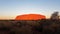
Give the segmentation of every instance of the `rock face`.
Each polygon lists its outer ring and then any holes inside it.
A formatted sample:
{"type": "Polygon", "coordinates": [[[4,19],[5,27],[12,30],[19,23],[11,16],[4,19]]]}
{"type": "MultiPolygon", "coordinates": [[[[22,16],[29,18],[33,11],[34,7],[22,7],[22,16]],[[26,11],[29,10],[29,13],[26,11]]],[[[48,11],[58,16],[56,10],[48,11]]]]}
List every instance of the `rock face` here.
{"type": "Polygon", "coordinates": [[[39,20],[44,19],[45,19],[47,18],[43,15],[37,14],[27,14],[23,15],[19,15],[14,19],[17,20],[36,20],[41,19],[39,20]]]}

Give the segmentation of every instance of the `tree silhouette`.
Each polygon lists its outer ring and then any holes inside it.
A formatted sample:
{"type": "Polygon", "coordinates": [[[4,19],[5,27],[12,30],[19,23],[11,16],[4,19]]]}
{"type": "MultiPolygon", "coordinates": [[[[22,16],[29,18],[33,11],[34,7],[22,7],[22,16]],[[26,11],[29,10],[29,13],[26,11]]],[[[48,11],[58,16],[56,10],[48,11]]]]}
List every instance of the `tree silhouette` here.
{"type": "Polygon", "coordinates": [[[55,11],[57,12],[55,12],[51,15],[51,19],[55,19],[58,20],[59,18],[59,12],[55,11]]]}

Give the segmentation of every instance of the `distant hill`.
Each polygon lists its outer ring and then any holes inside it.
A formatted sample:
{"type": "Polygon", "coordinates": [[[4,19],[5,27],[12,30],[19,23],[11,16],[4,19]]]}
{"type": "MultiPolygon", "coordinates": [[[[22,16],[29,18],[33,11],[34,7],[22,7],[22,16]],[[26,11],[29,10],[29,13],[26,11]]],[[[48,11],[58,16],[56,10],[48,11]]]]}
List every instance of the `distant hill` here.
{"type": "Polygon", "coordinates": [[[23,15],[19,15],[14,19],[17,20],[36,20],[41,19],[45,19],[47,18],[43,15],[37,14],[27,14],[23,15]]]}

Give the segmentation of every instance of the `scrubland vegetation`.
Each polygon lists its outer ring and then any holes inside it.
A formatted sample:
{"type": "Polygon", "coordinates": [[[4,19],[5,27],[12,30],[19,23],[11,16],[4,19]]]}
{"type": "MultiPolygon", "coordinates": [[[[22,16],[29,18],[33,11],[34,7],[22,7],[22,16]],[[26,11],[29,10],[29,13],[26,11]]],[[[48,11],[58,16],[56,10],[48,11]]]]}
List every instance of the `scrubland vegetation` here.
{"type": "Polygon", "coordinates": [[[43,19],[41,20],[30,20],[32,21],[25,20],[27,21],[23,20],[19,21],[13,20],[0,20],[0,33],[3,34],[60,34],[60,18],[59,20],[47,19],[43,19]]]}

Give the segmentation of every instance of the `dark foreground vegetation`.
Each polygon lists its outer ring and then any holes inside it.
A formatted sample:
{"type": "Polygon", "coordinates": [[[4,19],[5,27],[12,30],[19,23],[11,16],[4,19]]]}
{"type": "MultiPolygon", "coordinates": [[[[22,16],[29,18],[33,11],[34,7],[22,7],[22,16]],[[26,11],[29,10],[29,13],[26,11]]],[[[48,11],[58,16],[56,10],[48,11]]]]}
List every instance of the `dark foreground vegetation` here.
{"type": "Polygon", "coordinates": [[[23,20],[19,21],[20,20],[16,21],[18,20],[0,20],[0,34],[60,34],[60,20],[56,20],[48,19],[45,19],[41,20],[35,20],[37,21],[31,20],[32,21],[25,20],[27,21],[23,20]]]}

